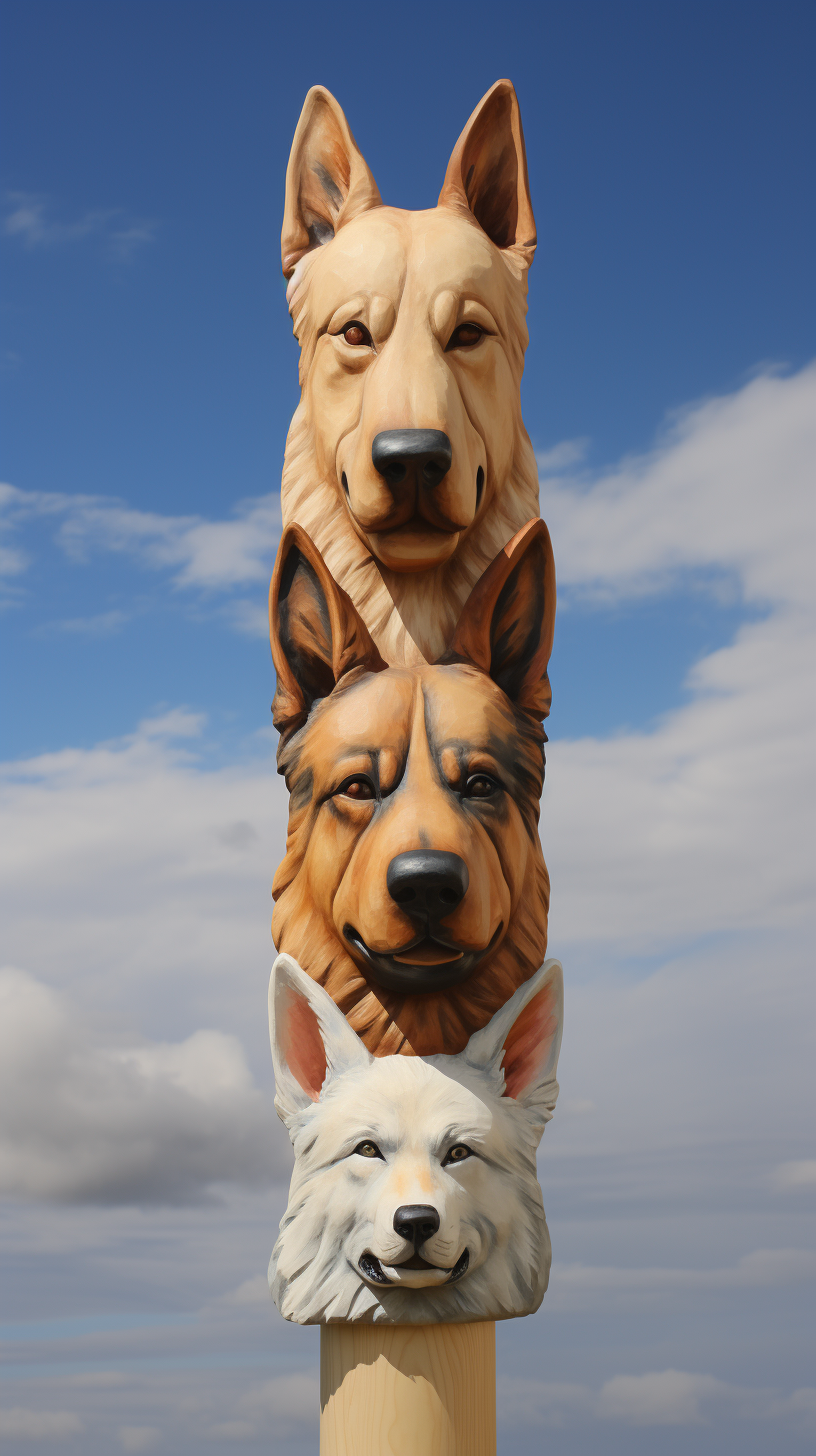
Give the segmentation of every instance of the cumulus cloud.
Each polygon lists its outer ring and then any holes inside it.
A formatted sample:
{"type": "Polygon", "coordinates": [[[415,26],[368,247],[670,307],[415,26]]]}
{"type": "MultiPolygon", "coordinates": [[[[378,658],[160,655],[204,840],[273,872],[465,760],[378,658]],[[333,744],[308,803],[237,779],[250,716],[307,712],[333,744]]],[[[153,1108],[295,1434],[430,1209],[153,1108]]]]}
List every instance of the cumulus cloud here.
{"type": "Polygon", "coordinates": [[[221,1180],[261,1185],[269,1179],[271,1109],[254,1085],[239,1041],[219,1031],[198,1030],[181,1042],[119,1046],[97,1045],[60,995],[20,970],[0,969],[0,1191],[31,1198],[118,1203],[177,1203],[197,1200],[221,1180]]]}
{"type": "Polygon", "coordinates": [[[816,366],[812,365],[793,376],[762,374],[733,395],[712,399],[677,413],[653,452],[629,458],[599,477],[554,476],[543,482],[541,508],[552,532],[560,586],[615,597],[667,590],[673,574],[693,568],[735,573],[746,600],[762,603],[813,602],[816,593],[811,554],[816,515],[812,472],[816,457],[816,366]]]}
{"type": "Polygon", "coordinates": [[[762,619],[744,624],[730,644],[696,662],[687,681],[690,702],[648,731],[552,744],[542,830],[551,870],[560,883],[553,899],[553,932],[569,941],[616,942],[628,952],[655,953],[688,938],[729,930],[779,929],[801,923],[812,902],[815,782],[812,743],[816,714],[812,663],[816,655],[816,575],[813,571],[814,519],[813,471],[816,460],[816,367],[789,378],[762,376],[729,398],[707,402],[681,416],[658,450],[594,481],[555,479],[542,492],[542,509],[552,529],[560,582],[569,590],[616,596],[667,589],[673,571],[701,569],[730,574],[745,600],[763,608],[762,619]]]}

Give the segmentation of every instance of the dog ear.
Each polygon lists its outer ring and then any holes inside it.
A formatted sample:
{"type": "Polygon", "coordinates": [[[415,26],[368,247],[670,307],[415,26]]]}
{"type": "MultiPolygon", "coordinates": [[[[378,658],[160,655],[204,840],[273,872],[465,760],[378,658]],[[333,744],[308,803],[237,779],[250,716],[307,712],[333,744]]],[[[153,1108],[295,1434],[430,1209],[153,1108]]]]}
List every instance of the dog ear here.
{"type": "Polygon", "coordinates": [[[558,1093],[556,1074],[563,1027],[563,974],[560,962],[550,959],[523,985],[493,1017],[486,1027],[472,1035],[462,1056],[470,1063],[503,1072],[503,1094],[519,1102],[542,1127],[552,1116],[558,1093]]]}
{"type": "Polygon", "coordinates": [[[439,205],[466,211],[473,216],[491,240],[504,252],[516,272],[522,275],[531,264],[536,246],[536,230],[530,197],[525,146],[518,102],[511,81],[501,79],[488,91],[470,117],[453,151],[439,198],[439,205]]]}
{"type": "Polygon", "coordinates": [[[290,524],[283,533],[270,587],[269,610],[271,650],[277,675],[277,684],[272,709],[274,726],[283,734],[301,725],[316,699],[327,696],[344,675],[360,667],[376,673],[386,666],[349,597],[333,579],[316,547],[301,527],[290,524]]]}
{"type": "Polygon", "coordinates": [[[465,660],[487,672],[513,702],[540,721],[549,714],[551,692],[547,670],[553,642],[556,598],[554,559],[548,529],[543,521],[536,519],[527,523],[497,556],[474,587],[463,610],[450,647],[441,662],[465,660]]]}
{"type": "Polygon", "coordinates": [[[374,179],[355,142],[342,109],[332,95],[323,86],[315,86],[308,92],[295,133],[287,169],[284,216],[281,245],[283,273],[289,279],[296,265],[307,252],[331,240],[339,227],[361,213],[382,204],[374,179]]]}
{"type": "Polygon", "coordinates": [[[365,1069],[373,1061],[370,1054],[325,990],[303,971],[292,957],[282,954],[277,957],[272,969],[269,991],[269,1027],[276,1082],[276,1108],[284,1121],[318,1100],[324,1086],[334,1077],[355,1068],[365,1069]]]}

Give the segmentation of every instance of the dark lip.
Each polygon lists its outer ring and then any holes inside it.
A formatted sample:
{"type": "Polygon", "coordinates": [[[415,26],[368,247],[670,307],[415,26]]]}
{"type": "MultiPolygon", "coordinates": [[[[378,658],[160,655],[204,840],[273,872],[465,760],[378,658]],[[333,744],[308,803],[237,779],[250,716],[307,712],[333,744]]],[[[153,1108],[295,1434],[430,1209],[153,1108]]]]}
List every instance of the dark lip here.
{"type": "Polygon", "coordinates": [[[354,927],[347,923],[343,930],[344,936],[365,960],[374,982],[384,989],[405,994],[427,993],[445,990],[466,980],[484,958],[494,947],[503,929],[501,921],[487,946],[477,951],[464,951],[452,940],[447,940],[437,932],[432,935],[424,932],[405,946],[399,947],[397,952],[401,957],[427,940],[441,948],[457,952],[459,959],[439,965],[410,965],[397,960],[394,954],[376,952],[369,948],[354,927]]]}
{"type": "MultiPolygon", "coordinates": [[[[359,1259],[359,1266],[367,1278],[384,1285],[393,1287],[393,1283],[385,1273],[380,1260],[367,1250],[359,1259]]],[[[451,1283],[461,1278],[467,1271],[469,1264],[469,1251],[466,1247],[454,1266],[447,1270],[448,1276],[446,1283],[451,1283]]],[[[428,1264],[428,1268],[437,1268],[441,1267],[428,1264]]]]}

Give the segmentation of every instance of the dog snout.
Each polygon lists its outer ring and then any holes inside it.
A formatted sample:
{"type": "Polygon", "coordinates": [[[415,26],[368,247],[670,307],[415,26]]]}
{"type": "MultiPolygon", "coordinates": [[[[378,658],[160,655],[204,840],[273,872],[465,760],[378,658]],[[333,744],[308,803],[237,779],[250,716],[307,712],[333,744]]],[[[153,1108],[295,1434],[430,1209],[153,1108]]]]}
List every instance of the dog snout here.
{"type": "Polygon", "coordinates": [[[440,1226],[440,1217],[436,1209],[429,1205],[402,1205],[395,1211],[393,1222],[394,1230],[400,1237],[413,1244],[417,1248],[437,1233],[440,1226]]]}
{"type": "Polygon", "coordinates": [[[451,914],[462,901],[468,889],[469,875],[467,864],[458,854],[445,851],[415,851],[398,854],[390,862],[386,876],[386,885],[391,898],[409,917],[434,922],[438,921],[451,914]]]}
{"type": "Polygon", "coordinates": [[[374,467],[390,487],[399,486],[411,476],[414,483],[430,489],[437,487],[452,465],[452,446],[449,436],[442,431],[430,429],[399,429],[379,432],[374,438],[371,451],[374,467]]]}

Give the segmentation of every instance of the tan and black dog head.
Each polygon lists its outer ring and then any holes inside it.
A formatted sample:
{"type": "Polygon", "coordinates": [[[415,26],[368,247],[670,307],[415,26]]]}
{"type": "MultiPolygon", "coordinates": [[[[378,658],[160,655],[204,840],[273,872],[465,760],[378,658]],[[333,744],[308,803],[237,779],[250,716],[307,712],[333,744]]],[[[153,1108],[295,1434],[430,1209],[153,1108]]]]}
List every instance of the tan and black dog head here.
{"type": "Polygon", "coordinates": [[[287,442],[282,495],[284,523],[300,523],[317,544],[336,580],[347,590],[389,663],[435,660],[446,649],[468,592],[504,543],[538,510],[538,472],[521,416],[520,387],[526,343],[527,273],[536,244],[519,107],[510,81],[500,81],[481,99],[453,151],[437,206],[417,213],[384,205],[339,104],[322,86],[309,91],[295,135],[287,175],[282,257],[295,333],[300,343],[302,399],[287,442]]]}
{"type": "Polygon", "coordinates": [[[527,524],[497,557],[467,601],[450,650],[441,663],[410,668],[387,667],[348,596],[337,586],[312,542],[298,526],[284,531],[270,594],[271,641],[279,681],[272,713],[281,735],[278,760],[291,796],[287,852],[275,878],[274,942],[326,988],[372,1052],[455,1053],[542,964],[546,949],[549,884],[536,827],[544,769],[542,722],[551,704],[547,667],[552,644],[555,604],[554,568],[547,527],[538,519],[527,524]]]}

